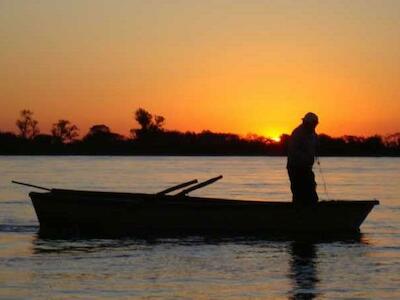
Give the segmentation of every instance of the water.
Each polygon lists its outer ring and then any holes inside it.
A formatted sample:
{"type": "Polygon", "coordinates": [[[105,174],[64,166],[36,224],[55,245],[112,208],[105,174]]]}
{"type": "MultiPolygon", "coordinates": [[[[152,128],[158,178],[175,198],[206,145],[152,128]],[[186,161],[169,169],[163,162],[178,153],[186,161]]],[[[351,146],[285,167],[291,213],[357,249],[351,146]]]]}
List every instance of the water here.
{"type": "Polygon", "coordinates": [[[174,184],[195,178],[203,180],[223,173],[225,179],[192,194],[197,195],[251,200],[266,199],[273,201],[290,200],[290,194],[284,158],[253,157],[28,157],[2,156],[0,162],[0,299],[128,299],[137,298],[160,299],[237,299],[241,298],[278,299],[336,299],[340,298],[363,299],[400,299],[400,158],[323,158],[321,162],[329,196],[325,193],[322,178],[317,168],[316,173],[320,198],[351,199],[379,199],[382,204],[373,210],[362,227],[362,236],[358,239],[323,240],[304,242],[289,238],[271,239],[256,237],[211,237],[203,236],[108,239],[80,239],[58,240],[42,239],[37,236],[38,224],[27,194],[31,189],[10,184],[13,179],[51,187],[117,191],[156,192],[174,184]]]}

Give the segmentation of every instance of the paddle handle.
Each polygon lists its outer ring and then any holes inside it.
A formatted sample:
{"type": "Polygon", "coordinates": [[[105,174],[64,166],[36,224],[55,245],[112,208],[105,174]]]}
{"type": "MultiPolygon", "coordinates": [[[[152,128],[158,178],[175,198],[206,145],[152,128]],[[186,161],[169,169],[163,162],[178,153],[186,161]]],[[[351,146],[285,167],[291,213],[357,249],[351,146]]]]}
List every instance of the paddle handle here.
{"type": "Polygon", "coordinates": [[[166,189],[157,193],[157,195],[164,195],[171,192],[176,190],[179,189],[186,187],[190,185],[196,184],[198,181],[199,180],[195,179],[193,180],[176,185],[166,189]]]}
{"type": "Polygon", "coordinates": [[[176,195],[176,196],[180,196],[188,194],[188,193],[193,191],[197,189],[199,189],[203,187],[213,183],[222,178],[224,177],[221,175],[214,178],[212,178],[206,181],[200,183],[196,185],[184,190],[177,194],[176,195]]]}

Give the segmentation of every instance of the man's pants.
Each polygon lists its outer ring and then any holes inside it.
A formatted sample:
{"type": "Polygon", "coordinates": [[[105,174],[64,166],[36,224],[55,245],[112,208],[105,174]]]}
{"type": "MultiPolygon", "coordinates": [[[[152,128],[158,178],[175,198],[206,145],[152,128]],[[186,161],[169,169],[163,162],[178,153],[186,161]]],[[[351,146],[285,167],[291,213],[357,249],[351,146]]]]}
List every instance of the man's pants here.
{"type": "Polygon", "coordinates": [[[316,204],[318,201],[318,196],[316,190],[316,186],[315,177],[312,168],[300,168],[288,167],[288,172],[291,185],[291,189],[293,197],[292,199],[294,204],[307,206],[308,205],[316,204]]]}

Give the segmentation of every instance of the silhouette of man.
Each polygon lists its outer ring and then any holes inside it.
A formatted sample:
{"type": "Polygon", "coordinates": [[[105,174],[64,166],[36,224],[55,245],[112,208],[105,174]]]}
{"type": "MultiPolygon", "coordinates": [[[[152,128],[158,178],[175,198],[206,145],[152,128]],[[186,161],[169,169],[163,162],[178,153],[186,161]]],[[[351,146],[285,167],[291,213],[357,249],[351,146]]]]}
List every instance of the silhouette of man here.
{"type": "Polygon", "coordinates": [[[316,114],[309,112],[303,117],[301,125],[294,129],[289,140],[288,149],[287,169],[291,185],[291,189],[293,197],[293,204],[306,206],[318,203],[318,196],[316,190],[315,176],[312,170],[316,153],[317,137],[315,129],[318,124],[318,117],[316,114]]]}

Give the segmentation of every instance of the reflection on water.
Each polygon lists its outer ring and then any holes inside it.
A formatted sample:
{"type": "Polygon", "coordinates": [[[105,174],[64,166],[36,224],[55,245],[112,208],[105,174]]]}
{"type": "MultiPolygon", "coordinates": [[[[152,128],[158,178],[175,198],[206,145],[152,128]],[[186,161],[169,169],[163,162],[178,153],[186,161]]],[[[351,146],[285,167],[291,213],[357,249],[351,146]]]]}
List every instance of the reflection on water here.
{"type": "Polygon", "coordinates": [[[292,285],[291,296],[295,299],[313,299],[317,296],[315,284],[319,281],[317,272],[316,259],[317,255],[316,250],[316,245],[310,242],[294,241],[290,245],[290,249],[289,251],[291,255],[290,266],[290,276],[293,282],[292,285]]]}
{"type": "Polygon", "coordinates": [[[233,244],[259,247],[269,245],[276,243],[284,243],[289,244],[289,253],[293,258],[307,259],[316,257],[315,246],[321,243],[361,244],[368,245],[370,243],[362,233],[356,232],[351,233],[313,234],[314,235],[302,234],[257,234],[249,235],[221,234],[215,235],[206,233],[197,235],[164,233],[160,234],[141,234],[122,237],[107,238],[85,237],[72,235],[68,237],[56,235],[52,236],[47,235],[43,238],[39,233],[32,241],[32,249],[34,254],[51,253],[92,252],[116,249],[133,248],[137,246],[152,246],[161,245],[188,246],[217,245],[226,245],[233,244]]]}
{"type": "MultiPolygon", "coordinates": [[[[323,259],[318,257],[318,248],[321,244],[325,245],[336,244],[354,246],[359,245],[369,245],[363,234],[359,234],[328,236],[296,236],[227,236],[223,237],[206,235],[196,236],[152,236],[136,238],[104,239],[55,239],[38,237],[32,241],[34,255],[73,255],[77,257],[83,257],[89,254],[99,257],[105,256],[113,260],[113,253],[117,252],[119,257],[129,258],[143,253],[150,252],[156,248],[160,249],[174,249],[175,255],[179,256],[182,249],[196,249],[200,251],[207,249],[205,255],[213,255],[209,251],[210,247],[216,246],[212,249],[236,248],[245,247],[250,250],[248,254],[257,249],[258,260],[262,261],[263,256],[268,259],[264,261],[264,268],[270,268],[268,258],[270,258],[270,250],[280,244],[287,245],[283,249],[287,249],[287,254],[289,258],[289,268],[286,276],[289,281],[289,299],[313,299],[323,294],[318,287],[320,280],[318,270],[318,264],[324,263],[323,259]]],[[[190,264],[196,261],[196,254],[190,258],[185,261],[190,264]]],[[[170,266],[170,272],[178,272],[175,268],[170,266]]]]}

